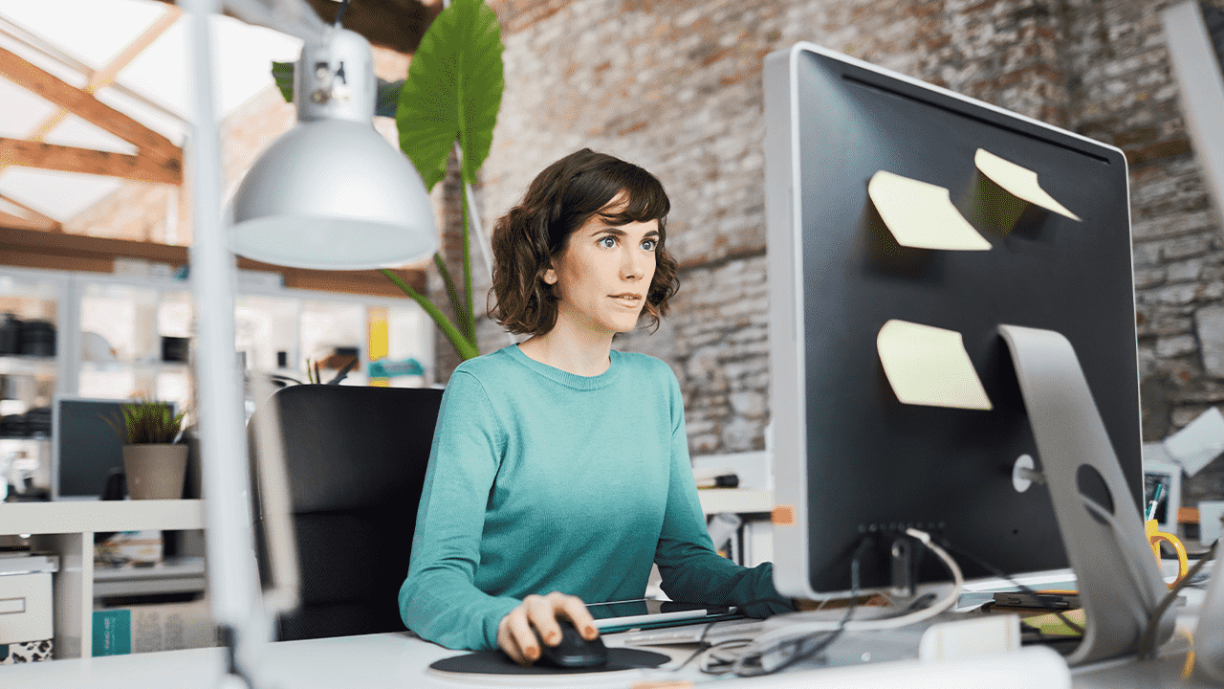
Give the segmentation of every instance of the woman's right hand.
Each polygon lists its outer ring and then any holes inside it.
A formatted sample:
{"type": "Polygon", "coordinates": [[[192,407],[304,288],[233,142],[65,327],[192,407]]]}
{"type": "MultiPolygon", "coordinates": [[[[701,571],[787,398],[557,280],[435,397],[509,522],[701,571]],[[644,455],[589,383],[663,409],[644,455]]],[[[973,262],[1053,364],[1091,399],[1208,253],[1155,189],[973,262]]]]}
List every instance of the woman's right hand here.
{"type": "Polygon", "coordinates": [[[534,629],[539,631],[539,637],[551,647],[561,642],[561,631],[556,619],[568,619],[585,639],[592,640],[599,636],[593,618],[582,600],[577,597],[556,592],[552,592],[544,596],[532,594],[524,598],[522,603],[501,619],[498,625],[497,644],[512,660],[527,667],[540,657],[542,650],[539,646],[534,629]]]}

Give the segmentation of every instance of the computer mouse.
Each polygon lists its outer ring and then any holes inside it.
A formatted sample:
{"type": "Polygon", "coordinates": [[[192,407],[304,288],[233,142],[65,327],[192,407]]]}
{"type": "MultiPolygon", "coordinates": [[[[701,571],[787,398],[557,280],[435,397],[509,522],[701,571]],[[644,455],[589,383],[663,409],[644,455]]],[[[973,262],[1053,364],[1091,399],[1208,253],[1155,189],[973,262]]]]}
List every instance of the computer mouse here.
{"type": "Polygon", "coordinates": [[[536,634],[541,650],[540,663],[560,668],[584,668],[599,667],[605,665],[608,659],[608,651],[602,639],[598,637],[593,640],[585,640],[575,626],[567,620],[557,620],[561,630],[562,636],[560,643],[554,647],[545,644],[536,630],[536,634]]]}

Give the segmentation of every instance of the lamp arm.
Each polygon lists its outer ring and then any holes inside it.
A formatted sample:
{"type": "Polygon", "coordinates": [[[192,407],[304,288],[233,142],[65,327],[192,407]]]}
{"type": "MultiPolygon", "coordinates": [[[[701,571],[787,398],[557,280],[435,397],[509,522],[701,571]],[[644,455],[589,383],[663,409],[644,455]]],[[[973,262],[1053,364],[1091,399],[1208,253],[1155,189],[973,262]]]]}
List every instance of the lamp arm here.
{"type": "Polygon", "coordinates": [[[200,440],[210,597],[213,620],[227,640],[231,660],[228,677],[232,684],[235,675],[248,683],[257,683],[260,648],[270,637],[271,630],[260,593],[254,551],[241,382],[235,349],[234,294],[236,283],[233,255],[228,249],[222,218],[220,137],[214,101],[209,19],[218,9],[216,0],[183,0],[191,17],[189,31],[194,103],[187,177],[192,183],[192,208],[195,236],[190,250],[192,289],[196,305],[198,342],[196,362],[200,440]]]}

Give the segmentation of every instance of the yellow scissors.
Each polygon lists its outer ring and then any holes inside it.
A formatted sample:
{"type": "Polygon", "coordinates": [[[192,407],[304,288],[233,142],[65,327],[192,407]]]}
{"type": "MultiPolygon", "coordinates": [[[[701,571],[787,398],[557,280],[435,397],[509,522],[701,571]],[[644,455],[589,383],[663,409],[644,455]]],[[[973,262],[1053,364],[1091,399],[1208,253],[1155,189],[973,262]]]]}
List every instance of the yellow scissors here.
{"type": "Polygon", "coordinates": [[[1153,518],[1163,486],[1157,483],[1154,497],[1150,503],[1146,514],[1145,531],[1150,546],[1159,566],[1161,559],[1160,542],[1167,542],[1177,554],[1178,564],[1178,571],[1177,580],[1167,585],[1171,590],[1186,574],[1188,570],[1188,558],[1183,544],[1177,536],[1159,531],[1159,522],[1153,518]]]}

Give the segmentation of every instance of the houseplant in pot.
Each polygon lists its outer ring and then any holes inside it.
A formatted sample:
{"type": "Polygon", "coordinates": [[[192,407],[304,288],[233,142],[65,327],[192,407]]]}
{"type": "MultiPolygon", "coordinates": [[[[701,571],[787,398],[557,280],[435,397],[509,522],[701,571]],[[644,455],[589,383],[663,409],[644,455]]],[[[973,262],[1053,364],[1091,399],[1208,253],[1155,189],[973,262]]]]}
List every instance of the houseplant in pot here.
{"type": "Polygon", "coordinates": [[[170,403],[147,400],[121,406],[123,416],[122,424],[111,422],[124,441],[123,458],[129,496],[133,499],[177,499],[182,497],[186,472],[188,446],[179,442],[184,412],[175,414],[170,403]]]}

